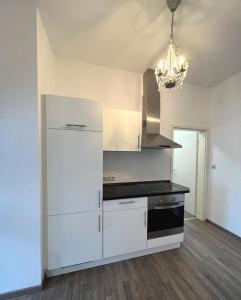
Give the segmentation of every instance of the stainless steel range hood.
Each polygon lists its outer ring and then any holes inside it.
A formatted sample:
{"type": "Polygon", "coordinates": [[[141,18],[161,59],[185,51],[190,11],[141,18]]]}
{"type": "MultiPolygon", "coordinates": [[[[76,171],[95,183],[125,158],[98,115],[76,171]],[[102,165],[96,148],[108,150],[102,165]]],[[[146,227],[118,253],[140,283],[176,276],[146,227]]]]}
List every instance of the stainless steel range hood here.
{"type": "Polygon", "coordinates": [[[142,148],[156,149],[175,148],[181,148],[181,145],[167,138],[160,134],[160,95],[156,81],[154,70],[150,69],[147,69],[143,76],[143,113],[142,120],[143,124],[142,133],[142,148]]]}

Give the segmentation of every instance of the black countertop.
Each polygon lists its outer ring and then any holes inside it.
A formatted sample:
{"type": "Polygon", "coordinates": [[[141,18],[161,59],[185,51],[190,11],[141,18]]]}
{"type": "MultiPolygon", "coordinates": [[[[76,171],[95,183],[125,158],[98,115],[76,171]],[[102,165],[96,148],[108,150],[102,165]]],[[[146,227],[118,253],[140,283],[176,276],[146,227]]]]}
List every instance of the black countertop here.
{"type": "Polygon", "coordinates": [[[144,197],[167,194],[173,194],[188,193],[190,192],[189,188],[176,184],[170,181],[146,181],[142,182],[138,182],[116,183],[103,184],[103,200],[105,201],[109,200],[129,198],[144,197]]]}

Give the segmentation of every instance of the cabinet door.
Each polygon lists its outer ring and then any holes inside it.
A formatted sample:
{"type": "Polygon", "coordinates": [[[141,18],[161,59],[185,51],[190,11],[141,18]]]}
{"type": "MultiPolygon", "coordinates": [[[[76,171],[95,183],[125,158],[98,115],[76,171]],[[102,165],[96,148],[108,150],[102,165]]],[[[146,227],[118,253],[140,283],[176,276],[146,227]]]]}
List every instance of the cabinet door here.
{"type": "Polygon", "coordinates": [[[87,213],[82,213],[53,216],[48,217],[48,268],[49,270],[73,265],[91,261],[97,260],[102,258],[102,239],[101,216],[101,212],[89,212],[87,213]]]}
{"type": "Polygon", "coordinates": [[[93,211],[101,209],[101,203],[103,167],[102,133],[85,131],[47,129],[47,191],[48,215],[53,215],[89,211],[93,211]]]}
{"type": "Polygon", "coordinates": [[[46,98],[46,122],[47,128],[78,128],[79,130],[83,130],[102,131],[102,121],[103,115],[101,106],[98,102],[91,100],[82,99],[74,98],[59,96],[55,96],[48,95],[46,98]]]}
{"type": "Polygon", "coordinates": [[[142,123],[142,119],[141,112],[124,110],[104,109],[103,125],[104,147],[104,151],[141,151],[141,141],[142,123]]]}
{"type": "Polygon", "coordinates": [[[147,234],[146,209],[142,208],[137,209],[125,210],[118,211],[114,211],[104,212],[103,227],[103,254],[105,258],[108,257],[115,256],[146,249],[147,241],[147,234]]]}

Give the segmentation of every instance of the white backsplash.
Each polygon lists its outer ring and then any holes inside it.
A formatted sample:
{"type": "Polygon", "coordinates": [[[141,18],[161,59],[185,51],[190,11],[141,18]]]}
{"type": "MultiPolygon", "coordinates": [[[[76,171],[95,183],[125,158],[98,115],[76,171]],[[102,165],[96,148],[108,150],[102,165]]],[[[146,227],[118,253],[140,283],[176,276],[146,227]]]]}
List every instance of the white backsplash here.
{"type": "MultiPolygon", "coordinates": [[[[139,152],[104,152],[104,177],[114,178],[114,182],[133,182],[137,181],[160,180],[170,180],[171,176],[171,150],[154,150],[146,149],[139,152]]],[[[110,183],[110,179],[103,182],[110,183]]]]}

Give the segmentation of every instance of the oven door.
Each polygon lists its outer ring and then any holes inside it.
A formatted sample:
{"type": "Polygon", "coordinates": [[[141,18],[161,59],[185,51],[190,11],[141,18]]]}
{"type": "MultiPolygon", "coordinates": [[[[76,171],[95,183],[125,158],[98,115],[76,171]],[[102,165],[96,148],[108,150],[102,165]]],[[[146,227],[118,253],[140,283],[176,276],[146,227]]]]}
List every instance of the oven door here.
{"type": "Polygon", "coordinates": [[[158,238],[164,236],[175,234],[183,232],[184,222],[184,202],[176,202],[178,203],[157,204],[148,206],[148,239],[158,238]]]}

